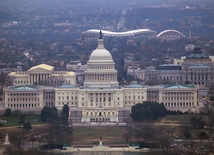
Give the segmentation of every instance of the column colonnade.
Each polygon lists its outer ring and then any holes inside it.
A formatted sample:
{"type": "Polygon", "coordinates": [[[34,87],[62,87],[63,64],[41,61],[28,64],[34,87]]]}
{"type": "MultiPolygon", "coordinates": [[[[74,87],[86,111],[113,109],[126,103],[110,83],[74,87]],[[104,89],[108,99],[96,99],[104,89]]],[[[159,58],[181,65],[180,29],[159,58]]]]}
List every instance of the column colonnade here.
{"type": "Polygon", "coordinates": [[[38,84],[41,80],[43,82],[47,80],[50,76],[51,75],[46,73],[44,74],[35,73],[33,74],[29,74],[29,83],[30,85],[34,85],[35,83],[38,84]]]}

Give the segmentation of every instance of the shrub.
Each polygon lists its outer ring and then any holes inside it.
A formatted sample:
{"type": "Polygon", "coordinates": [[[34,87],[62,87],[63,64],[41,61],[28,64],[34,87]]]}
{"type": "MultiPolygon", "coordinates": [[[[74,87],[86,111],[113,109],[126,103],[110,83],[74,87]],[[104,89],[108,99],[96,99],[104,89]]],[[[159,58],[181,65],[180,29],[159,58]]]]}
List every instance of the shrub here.
{"type": "Polygon", "coordinates": [[[214,96],[211,96],[210,99],[210,101],[214,101],[214,96]]]}
{"type": "Polygon", "coordinates": [[[200,132],[199,134],[199,138],[202,139],[207,139],[208,137],[206,133],[207,132],[200,132]]]}
{"type": "Polygon", "coordinates": [[[12,115],[12,112],[10,108],[7,108],[5,111],[4,116],[8,116],[7,117],[12,115]]]}
{"type": "Polygon", "coordinates": [[[174,110],[167,110],[167,115],[181,115],[185,114],[181,111],[177,110],[178,111],[174,110]]]}
{"type": "Polygon", "coordinates": [[[195,129],[203,129],[205,125],[205,122],[201,116],[200,117],[192,116],[190,120],[190,124],[192,128],[193,127],[195,129]]]}
{"type": "Polygon", "coordinates": [[[31,130],[32,128],[31,123],[29,122],[25,122],[23,126],[23,128],[27,130],[31,130]]]}
{"type": "Polygon", "coordinates": [[[146,102],[135,104],[137,105],[132,106],[131,111],[131,115],[130,113],[131,118],[135,121],[139,121],[140,123],[140,121],[151,120],[158,119],[156,118],[162,117],[166,115],[167,111],[164,105],[156,102],[152,102],[144,101],[146,102]]]}
{"type": "Polygon", "coordinates": [[[183,131],[183,136],[187,139],[191,138],[191,134],[188,128],[185,128],[183,131]]]}
{"type": "Polygon", "coordinates": [[[19,116],[23,114],[23,112],[19,110],[14,110],[13,112],[13,116],[19,116]]]}

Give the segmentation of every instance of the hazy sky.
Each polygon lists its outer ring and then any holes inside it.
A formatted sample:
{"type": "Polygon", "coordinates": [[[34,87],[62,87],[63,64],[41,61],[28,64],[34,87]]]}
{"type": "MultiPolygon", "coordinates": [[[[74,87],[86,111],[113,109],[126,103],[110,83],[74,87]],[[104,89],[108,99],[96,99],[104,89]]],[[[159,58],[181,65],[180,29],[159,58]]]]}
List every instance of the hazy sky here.
{"type": "Polygon", "coordinates": [[[81,5],[83,6],[86,5],[90,6],[97,5],[111,5],[116,6],[128,4],[135,3],[142,5],[161,5],[166,4],[170,5],[175,4],[179,4],[179,5],[183,4],[192,5],[190,4],[207,5],[214,5],[214,0],[0,0],[0,5],[2,6],[11,5],[16,6],[24,5],[28,5],[32,4],[36,6],[39,5],[46,5],[47,7],[58,4],[81,5]]]}

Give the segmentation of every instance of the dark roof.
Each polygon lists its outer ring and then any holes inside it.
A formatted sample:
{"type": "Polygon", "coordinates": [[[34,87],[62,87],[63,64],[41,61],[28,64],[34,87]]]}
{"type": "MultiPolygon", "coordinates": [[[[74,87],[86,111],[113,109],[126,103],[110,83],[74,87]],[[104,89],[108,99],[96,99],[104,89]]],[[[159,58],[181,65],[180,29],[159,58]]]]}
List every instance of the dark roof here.
{"type": "Polygon", "coordinates": [[[206,55],[201,51],[201,48],[197,47],[195,47],[194,50],[194,52],[187,56],[186,59],[207,59],[210,57],[206,55]]]}

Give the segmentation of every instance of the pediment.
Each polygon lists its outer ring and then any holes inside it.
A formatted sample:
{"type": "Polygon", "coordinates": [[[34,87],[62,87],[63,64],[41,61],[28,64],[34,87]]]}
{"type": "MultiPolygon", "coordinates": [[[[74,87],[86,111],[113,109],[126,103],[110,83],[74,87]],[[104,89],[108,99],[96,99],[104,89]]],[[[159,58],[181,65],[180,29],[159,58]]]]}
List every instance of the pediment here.
{"type": "Polygon", "coordinates": [[[37,73],[52,73],[52,70],[48,70],[43,68],[37,68],[29,70],[28,69],[28,73],[32,73],[30,74],[37,73]]]}
{"type": "Polygon", "coordinates": [[[54,71],[54,67],[46,64],[41,64],[36,66],[35,66],[29,69],[28,72],[29,73],[52,73],[54,71]]]}

